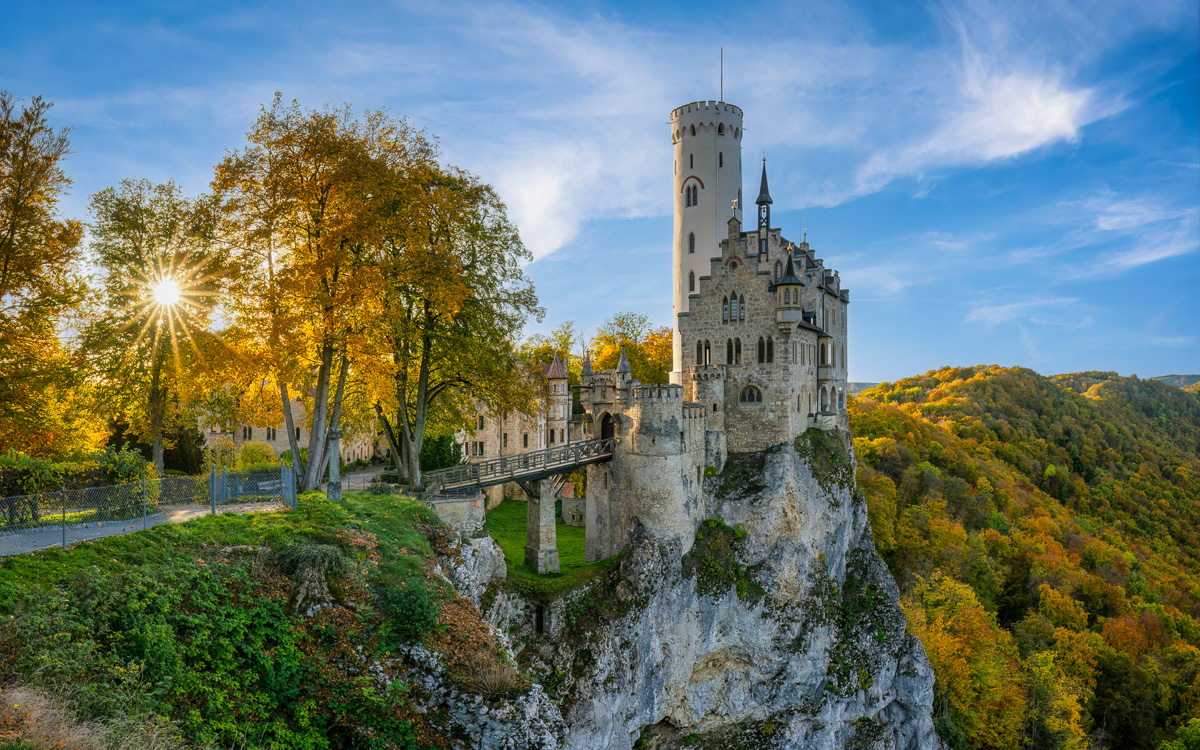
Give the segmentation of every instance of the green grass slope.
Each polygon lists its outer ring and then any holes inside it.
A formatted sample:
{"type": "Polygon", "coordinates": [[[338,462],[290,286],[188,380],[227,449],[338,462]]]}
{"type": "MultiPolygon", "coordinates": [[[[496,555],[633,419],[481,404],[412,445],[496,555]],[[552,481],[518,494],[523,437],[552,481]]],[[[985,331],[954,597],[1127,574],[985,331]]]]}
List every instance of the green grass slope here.
{"type": "Polygon", "coordinates": [[[851,422],[859,464],[858,485],[867,497],[876,544],[901,587],[911,628],[921,636],[937,674],[936,721],[952,747],[1155,748],[1200,712],[1200,397],[1162,383],[1093,372],[1046,378],[1023,368],[947,368],[868,390],[851,401],[851,422]]]}
{"type": "MultiPolygon", "coordinates": [[[[459,690],[492,696],[499,689],[522,689],[520,677],[505,663],[474,608],[455,594],[433,570],[434,551],[451,554],[449,530],[423,505],[403,498],[350,494],[337,506],[312,493],[301,498],[297,512],[210,517],[55,550],[3,559],[0,569],[0,685],[35,691],[41,700],[70,707],[74,721],[121,730],[107,744],[136,744],[150,728],[170,746],[338,748],[344,747],[399,748],[445,747],[448,740],[438,718],[413,709],[413,668],[389,658],[394,647],[418,641],[440,654],[459,690]],[[324,581],[338,605],[302,616],[304,582],[324,581]],[[382,670],[395,680],[381,691],[369,675],[382,670]],[[487,686],[477,683],[483,673],[493,678],[487,686]],[[493,679],[507,669],[510,680],[493,679]]],[[[22,716],[11,711],[0,716],[0,723],[20,737],[22,716]]]]}

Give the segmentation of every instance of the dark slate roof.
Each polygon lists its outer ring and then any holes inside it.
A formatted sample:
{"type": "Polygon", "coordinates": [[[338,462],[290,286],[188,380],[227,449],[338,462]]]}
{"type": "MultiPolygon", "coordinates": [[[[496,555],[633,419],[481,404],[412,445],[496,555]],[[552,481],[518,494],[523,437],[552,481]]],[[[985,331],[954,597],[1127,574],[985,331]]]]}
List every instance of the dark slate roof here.
{"type": "Polygon", "coordinates": [[[794,267],[791,253],[789,252],[787,256],[787,261],[783,275],[776,283],[776,285],[792,284],[799,285],[804,283],[795,276],[794,267]]]}
{"type": "Polygon", "coordinates": [[[763,163],[760,190],[760,194],[756,200],[756,205],[772,204],[773,202],[769,194],[766,170],[765,165],[765,157],[763,163]]]}
{"type": "Polygon", "coordinates": [[[631,368],[627,359],[624,345],[621,348],[621,354],[617,369],[617,373],[631,373],[631,368]]]}
{"type": "Polygon", "coordinates": [[[545,366],[543,371],[544,375],[547,379],[565,379],[569,377],[566,369],[556,354],[549,365],[545,366]]]}

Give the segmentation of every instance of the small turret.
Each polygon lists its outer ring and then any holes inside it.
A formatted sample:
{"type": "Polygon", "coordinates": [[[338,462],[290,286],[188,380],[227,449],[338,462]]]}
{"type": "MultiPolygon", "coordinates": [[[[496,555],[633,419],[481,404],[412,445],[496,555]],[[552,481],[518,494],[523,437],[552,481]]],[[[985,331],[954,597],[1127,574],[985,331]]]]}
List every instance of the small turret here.
{"type": "Polygon", "coordinates": [[[585,359],[582,365],[581,377],[590,377],[594,374],[592,364],[590,360],[590,354],[585,352],[585,359]]]}
{"type": "Polygon", "coordinates": [[[776,295],[776,318],[779,329],[785,335],[790,335],[794,326],[802,320],[803,311],[800,305],[800,298],[801,288],[805,282],[795,276],[792,252],[793,248],[789,244],[786,263],[782,276],[776,283],[775,287],[776,295]]]}
{"type": "Polygon", "coordinates": [[[620,357],[617,369],[617,373],[624,379],[631,378],[631,368],[626,355],[625,347],[622,344],[620,357]]]}
{"type": "Polygon", "coordinates": [[[758,222],[759,256],[767,256],[767,236],[770,225],[770,206],[773,202],[769,193],[767,176],[764,156],[761,179],[760,193],[756,201],[758,208],[758,222]]]}

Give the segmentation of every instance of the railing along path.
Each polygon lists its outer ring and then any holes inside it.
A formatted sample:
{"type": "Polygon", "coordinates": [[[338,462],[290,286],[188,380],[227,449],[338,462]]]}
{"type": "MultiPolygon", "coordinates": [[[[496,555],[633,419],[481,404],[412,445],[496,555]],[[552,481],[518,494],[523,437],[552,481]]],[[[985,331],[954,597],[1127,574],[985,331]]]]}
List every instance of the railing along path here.
{"type": "Polygon", "coordinates": [[[465,465],[423,473],[423,478],[427,487],[448,490],[476,487],[481,488],[511,482],[531,481],[565,473],[574,468],[609,460],[614,453],[614,438],[602,438],[583,442],[564,444],[544,450],[516,454],[465,465]]]}

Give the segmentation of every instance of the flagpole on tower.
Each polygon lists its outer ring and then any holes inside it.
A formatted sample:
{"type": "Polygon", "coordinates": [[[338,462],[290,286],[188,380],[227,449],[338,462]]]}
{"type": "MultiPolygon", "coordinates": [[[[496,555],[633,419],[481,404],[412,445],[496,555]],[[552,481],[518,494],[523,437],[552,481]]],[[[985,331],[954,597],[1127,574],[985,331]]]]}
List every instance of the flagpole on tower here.
{"type": "Polygon", "coordinates": [[[723,46],[720,49],[720,101],[723,101],[723,46]]]}

